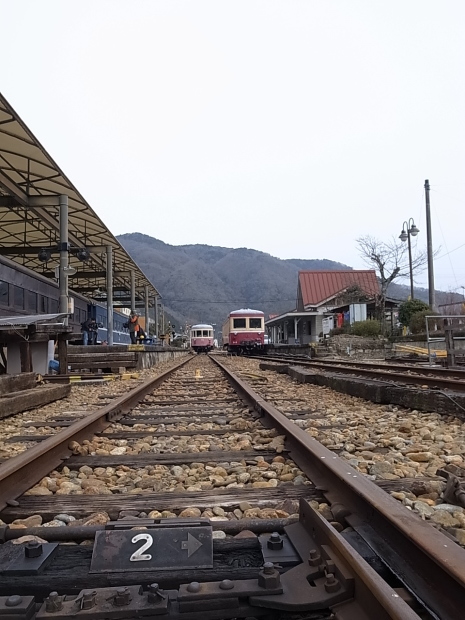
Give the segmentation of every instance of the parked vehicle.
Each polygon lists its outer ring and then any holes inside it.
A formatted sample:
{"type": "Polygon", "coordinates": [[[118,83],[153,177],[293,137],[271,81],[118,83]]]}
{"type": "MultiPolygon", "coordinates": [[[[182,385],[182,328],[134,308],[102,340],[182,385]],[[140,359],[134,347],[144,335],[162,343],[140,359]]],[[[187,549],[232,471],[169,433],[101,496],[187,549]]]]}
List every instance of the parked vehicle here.
{"type": "Polygon", "coordinates": [[[224,324],[222,332],[223,336],[223,347],[227,348],[228,352],[235,354],[246,354],[252,352],[263,351],[264,347],[264,314],[262,311],[250,309],[239,309],[231,312],[228,318],[224,324]]]}
{"type": "Polygon", "coordinates": [[[214,330],[212,325],[206,324],[198,324],[191,327],[190,334],[190,347],[197,353],[206,353],[214,348],[214,330]]]}
{"type": "MultiPolygon", "coordinates": [[[[0,255],[0,316],[4,317],[9,316],[43,314],[58,314],[59,302],[59,290],[58,283],[0,255]]],[[[108,324],[106,306],[74,292],[70,291],[69,297],[74,301],[74,312],[69,317],[69,325],[73,327],[79,340],[81,332],[81,325],[89,318],[94,318],[99,326],[97,334],[97,342],[103,342],[107,340],[108,324]]],[[[114,309],[113,316],[113,339],[115,343],[130,343],[128,331],[122,325],[128,320],[126,315],[114,309]]]]}

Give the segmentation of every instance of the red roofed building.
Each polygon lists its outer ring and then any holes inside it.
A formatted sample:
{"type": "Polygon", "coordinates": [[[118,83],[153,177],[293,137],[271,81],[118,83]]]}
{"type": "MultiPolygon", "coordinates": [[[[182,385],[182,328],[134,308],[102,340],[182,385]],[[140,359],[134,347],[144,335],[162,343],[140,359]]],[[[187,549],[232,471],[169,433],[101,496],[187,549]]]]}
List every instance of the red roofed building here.
{"type": "Polygon", "coordinates": [[[326,271],[300,271],[299,274],[297,296],[297,310],[301,311],[313,308],[330,307],[331,309],[338,305],[337,300],[348,289],[355,286],[366,295],[369,299],[373,299],[380,291],[379,284],[374,270],[333,271],[330,270],[326,271]]]}
{"type": "Polygon", "coordinates": [[[326,332],[333,326],[334,310],[339,309],[351,323],[355,320],[365,320],[374,308],[374,303],[380,289],[375,270],[347,270],[343,271],[329,270],[327,271],[299,271],[298,280],[296,310],[291,311],[269,319],[266,323],[273,343],[306,344],[318,341],[321,333],[326,332]]]}

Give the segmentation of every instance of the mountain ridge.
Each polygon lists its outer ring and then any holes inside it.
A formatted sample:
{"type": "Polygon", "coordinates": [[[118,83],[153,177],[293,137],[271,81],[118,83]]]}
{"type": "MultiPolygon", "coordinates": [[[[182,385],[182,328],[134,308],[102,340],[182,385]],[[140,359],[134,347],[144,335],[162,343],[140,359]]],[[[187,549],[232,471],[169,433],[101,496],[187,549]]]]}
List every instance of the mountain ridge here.
{"type": "Polygon", "coordinates": [[[300,269],[337,269],[352,270],[349,266],[327,259],[280,259],[263,252],[248,248],[229,248],[203,244],[171,245],[143,233],[131,233],[118,236],[119,241],[158,289],[167,312],[176,324],[204,322],[222,324],[230,311],[242,307],[254,307],[263,310],[265,314],[283,312],[295,307],[297,287],[297,274],[300,269]]]}
{"type": "MultiPolygon", "coordinates": [[[[243,307],[250,307],[262,310],[267,314],[278,314],[295,309],[299,270],[353,270],[350,266],[328,259],[280,259],[264,252],[248,248],[229,248],[204,244],[170,245],[161,240],[142,233],[128,233],[116,237],[160,292],[166,313],[177,327],[203,322],[217,325],[217,332],[231,311],[243,307]]],[[[408,286],[394,283],[389,288],[388,295],[396,299],[407,299],[411,290],[408,286]]],[[[428,301],[428,289],[415,288],[416,297],[428,301]]],[[[454,294],[437,292],[438,304],[442,303],[446,295],[461,296],[454,294]]]]}

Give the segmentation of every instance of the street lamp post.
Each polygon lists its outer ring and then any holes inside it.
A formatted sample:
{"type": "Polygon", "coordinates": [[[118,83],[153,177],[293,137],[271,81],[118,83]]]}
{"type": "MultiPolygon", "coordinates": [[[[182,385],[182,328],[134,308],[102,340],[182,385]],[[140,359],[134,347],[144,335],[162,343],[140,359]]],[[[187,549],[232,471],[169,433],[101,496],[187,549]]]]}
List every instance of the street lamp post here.
{"type": "Polygon", "coordinates": [[[413,301],[414,297],[413,272],[412,262],[411,241],[410,237],[412,236],[415,237],[419,233],[419,229],[415,225],[413,218],[409,218],[408,222],[404,222],[401,234],[399,235],[399,239],[404,242],[408,240],[409,264],[410,280],[411,298],[413,301]]]}

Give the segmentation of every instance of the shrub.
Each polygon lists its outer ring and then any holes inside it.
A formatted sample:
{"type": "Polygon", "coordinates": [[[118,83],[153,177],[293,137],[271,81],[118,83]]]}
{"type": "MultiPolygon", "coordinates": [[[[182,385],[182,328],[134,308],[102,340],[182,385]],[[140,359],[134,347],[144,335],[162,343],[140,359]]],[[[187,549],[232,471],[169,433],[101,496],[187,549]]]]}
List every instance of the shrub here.
{"type": "Polygon", "coordinates": [[[399,322],[404,326],[409,326],[412,316],[418,312],[423,311],[430,310],[430,307],[424,301],[417,299],[412,300],[408,300],[402,303],[399,308],[399,315],[398,313],[399,322]]]}
{"type": "Polygon", "coordinates": [[[367,320],[365,321],[357,321],[352,324],[351,327],[350,333],[354,335],[366,337],[373,337],[378,336],[381,332],[381,326],[379,321],[373,320],[367,320]]]}
{"type": "MultiPolygon", "coordinates": [[[[425,324],[425,316],[437,315],[438,314],[432,311],[428,308],[414,313],[410,318],[409,327],[412,334],[418,334],[426,332],[425,324]]],[[[430,329],[432,329],[434,325],[430,324],[430,329]]]]}
{"type": "Polygon", "coordinates": [[[339,327],[333,328],[330,332],[330,336],[332,336],[344,334],[348,333],[348,328],[344,326],[345,327],[339,327]]]}

